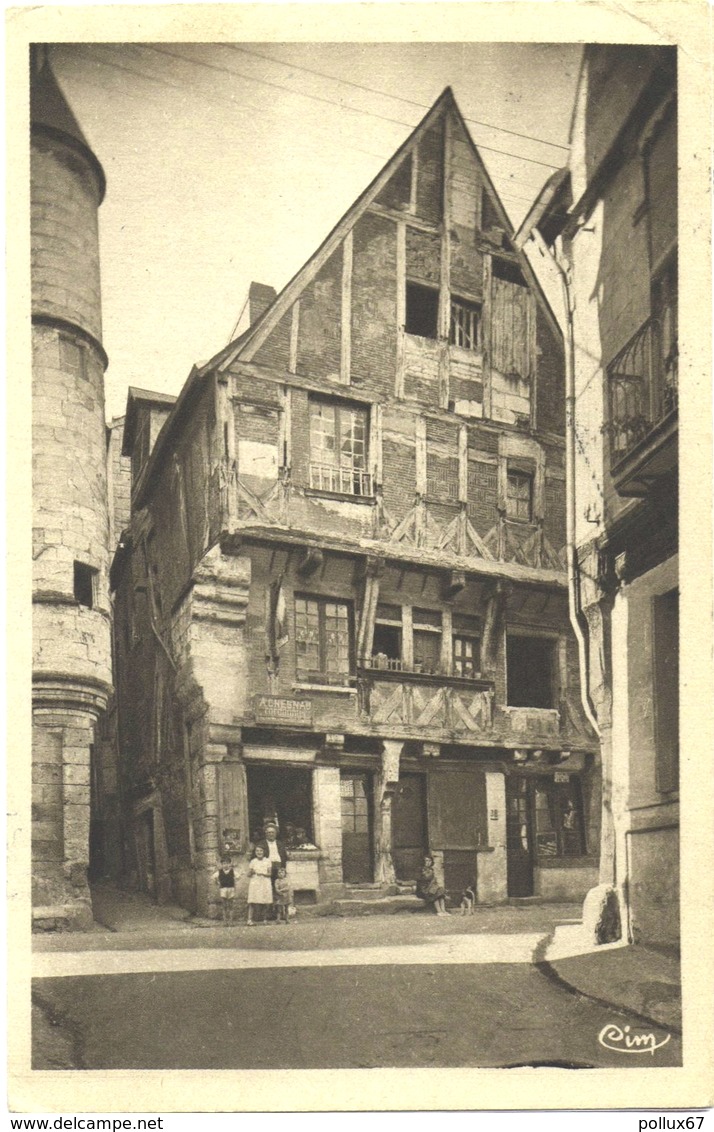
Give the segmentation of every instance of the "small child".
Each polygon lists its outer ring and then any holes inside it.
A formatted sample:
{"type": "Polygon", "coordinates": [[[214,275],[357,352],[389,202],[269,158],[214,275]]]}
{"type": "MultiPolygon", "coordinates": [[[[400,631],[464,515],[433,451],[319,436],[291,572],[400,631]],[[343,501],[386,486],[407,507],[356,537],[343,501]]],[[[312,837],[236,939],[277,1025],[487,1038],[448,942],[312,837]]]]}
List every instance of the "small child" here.
{"type": "Polygon", "coordinates": [[[247,897],[248,909],[247,926],[253,926],[256,921],[254,917],[258,913],[260,917],[259,922],[265,922],[266,909],[273,905],[273,890],[271,876],[272,868],[270,860],[265,857],[265,851],[261,845],[256,845],[254,855],[250,862],[248,871],[249,881],[247,897]],[[258,912],[262,907],[262,912],[258,912]]]}
{"type": "Polygon", "coordinates": [[[292,891],[285,867],[280,867],[276,878],[274,882],[276,915],[278,922],[289,923],[289,909],[292,902],[292,891]]]}
{"type": "Polygon", "coordinates": [[[473,886],[469,886],[462,892],[461,903],[461,912],[462,916],[474,914],[474,909],[476,898],[475,890],[473,886]]]}
{"type": "Polygon", "coordinates": [[[233,920],[235,893],[235,875],[230,856],[223,854],[218,870],[212,875],[218,885],[221,901],[223,924],[231,924],[233,920]]]}
{"type": "Polygon", "coordinates": [[[435,875],[433,858],[427,855],[424,859],[424,864],[416,885],[416,895],[428,905],[433,905],[436,915],[448,915],[445,905],[446,894],[444,889],[438,882],[435,875]]]}

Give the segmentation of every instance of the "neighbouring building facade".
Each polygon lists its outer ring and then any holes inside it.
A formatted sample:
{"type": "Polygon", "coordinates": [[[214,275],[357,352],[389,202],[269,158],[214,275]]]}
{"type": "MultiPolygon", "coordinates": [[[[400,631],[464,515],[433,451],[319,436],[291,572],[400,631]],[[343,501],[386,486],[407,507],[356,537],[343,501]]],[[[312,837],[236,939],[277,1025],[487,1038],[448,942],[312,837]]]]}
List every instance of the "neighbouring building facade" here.
{"type": "Polygon", "coordinates": [[[289,871],[298,899],[325,901],[368,884],[392,893],[400,882],[413,882],[427,848],[452,894],[473,883],[482,903],[522,896],[581,899],[597,880],[601,808],[599,750],[581,705],[577,647],[569,625],[565,564],[564,363],[562,335],[526,259],[511,243],[508,221],[449,89],[282,293],[253,284],[249,329],[205,366],[194,369],[177,400],[138,389],[129,391],[122,452],[132,465],[131,519],[113,562],[120,779],[130,857],[126,867],[145,891],[203,913],[216,913],[217,892],[210,879],[221,851],[244,873],[250,846],[267,819],[276,819],[289,847],[289,871]]]}
{"type": "Polygon", "coordinates": [[[550,180],[522,229],[524,239],[531,232],[551,246],[566,277],[572,330],[574,491],[573,506],[581,618],[589,640],[589,692],[601,733],[603,765],[603,829],[601,883],[617,892],[623,913],[623,929],[631,940],[676,947],[679,940],[678,592],[678,544],[677,123],[676,48],[598,46],[585,49],[573,120],[570,168],[550,180]]]}
{"type": "Polygon", "coordinates": [[[109,582],[109,532],[103,376],[107,361],[102,345],[97,212],[105,191],[104,175],[56,83],[44,50],[37,48],[31,62],[31,178],[33,463],[32,886],[33,919],[36,927],[88,927],[92,922],[88,880],[91,800],[96,791],[97,725],[106,708],[112,684],[109,582]]]}

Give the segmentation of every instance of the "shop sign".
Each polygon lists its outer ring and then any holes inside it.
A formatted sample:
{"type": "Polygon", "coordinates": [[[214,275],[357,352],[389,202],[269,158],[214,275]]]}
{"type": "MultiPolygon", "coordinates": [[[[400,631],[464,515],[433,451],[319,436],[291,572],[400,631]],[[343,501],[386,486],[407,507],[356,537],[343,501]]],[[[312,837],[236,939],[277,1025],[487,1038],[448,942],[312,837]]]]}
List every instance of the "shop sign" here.
{"type": "Polygon", "coordinates": [[[254,700],[254,715],[256,723],[273,724],[288,726],[312,726],[312,700],[264,695],[255,695],[254,700]]]}

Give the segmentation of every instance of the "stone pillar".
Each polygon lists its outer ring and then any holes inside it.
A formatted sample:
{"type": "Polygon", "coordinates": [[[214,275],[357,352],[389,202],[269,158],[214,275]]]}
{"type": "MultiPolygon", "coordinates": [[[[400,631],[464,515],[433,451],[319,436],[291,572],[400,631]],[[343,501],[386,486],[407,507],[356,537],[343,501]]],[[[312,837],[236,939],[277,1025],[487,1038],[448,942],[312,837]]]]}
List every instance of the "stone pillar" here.
{"type": "Polygon", "coordinates": [[[381,767],[376,786],[375,809],[375,880],[386,885],[394,885],[396,878],[392,854],[392,806],[394,793],[399,779],[399,766],[403,743],[399,741],[383,740],[382,746],[381,767]]]}
{"type": "Polygon", "coordinates": [[[480,852],[477,856],[477,900],[481,903],[503,903],[507,898],[507,846],[505,778],[502,772],[485,772],[486,790],[486,803],[488,827],[488,842],[491,852],[480,852]]]}
{"type": "Polygon", "coordinates": [[[342,830],[340,788],[340,767],[330,766],[316,766],[313,772],[313,819],[316,843],[321,851],[319,873],[321,898],[332,898],[341,893],[343,883],[342,864],[342,830]]]}

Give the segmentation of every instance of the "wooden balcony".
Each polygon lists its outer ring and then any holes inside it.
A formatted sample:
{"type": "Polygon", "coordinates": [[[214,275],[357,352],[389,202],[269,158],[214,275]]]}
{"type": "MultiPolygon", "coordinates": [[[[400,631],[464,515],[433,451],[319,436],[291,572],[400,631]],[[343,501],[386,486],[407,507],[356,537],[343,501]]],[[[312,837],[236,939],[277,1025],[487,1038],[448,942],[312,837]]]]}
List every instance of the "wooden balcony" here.
{"type": "Polygon", "coordinates": [[[646,495],[655,482],[672,473],[677,465],[678,362],[676,341],[665,351],[660,325],[656,319],[649,318],[607,367],[609,391],[610,417],[607,429],[610,438],[611,470],[616,489],[623,496],[640,497],[646,495]]]}

